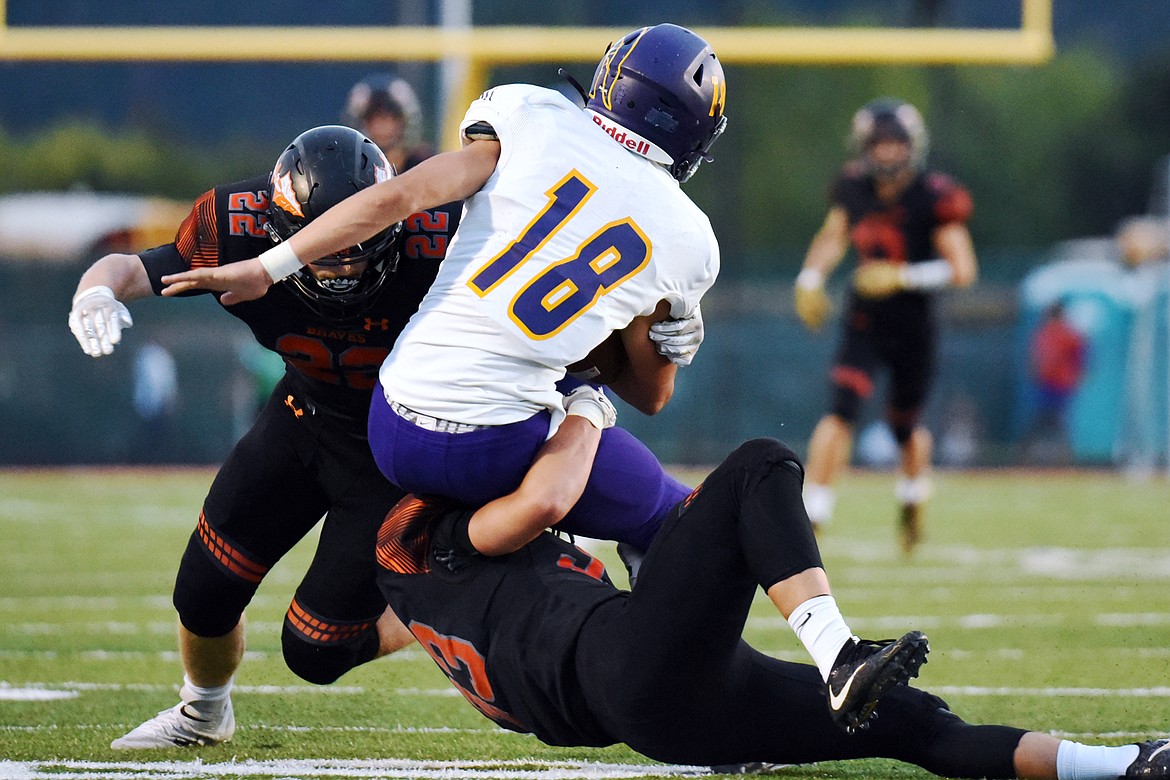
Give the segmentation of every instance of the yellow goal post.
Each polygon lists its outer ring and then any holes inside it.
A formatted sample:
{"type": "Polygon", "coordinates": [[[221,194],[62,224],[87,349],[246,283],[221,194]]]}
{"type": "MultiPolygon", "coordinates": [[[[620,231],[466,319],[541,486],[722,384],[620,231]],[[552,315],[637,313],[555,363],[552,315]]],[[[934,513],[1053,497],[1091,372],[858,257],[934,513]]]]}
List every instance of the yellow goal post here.
{"type": "MultiPolygon", "coordinates": [[[[607,43],[628,32],[625,27],[477,26],[457,29],[425,26],[336,27],[322,26],[8,26],[5,0],[0,0],[0,61],[157,61],[212,62],[252,61],[321,62],[440,61],[459,63],[463,75],[447,97],[446,116],[457,116],[486,86],[487,74],[492,66],[550,62],[595,62],[607,43]]],[[[1039,65],[1053,57],[1052,0],[1022,0],[1019,28],[755,27],[695,27],[695,31],[709,41],[724,63],[745,65],[818,64],[1039,65]]]]}

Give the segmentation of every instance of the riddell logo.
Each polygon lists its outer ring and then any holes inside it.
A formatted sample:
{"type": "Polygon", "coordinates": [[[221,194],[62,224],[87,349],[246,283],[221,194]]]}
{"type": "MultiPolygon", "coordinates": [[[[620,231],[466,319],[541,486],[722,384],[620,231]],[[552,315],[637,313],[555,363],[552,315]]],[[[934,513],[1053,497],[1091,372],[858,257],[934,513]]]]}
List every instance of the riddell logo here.
{"type": "Polygon", "coordinates": [[[633,151],[644,156],[649,156],[651,149],[651,144],[645,140],[626,130],[615,125],[609,124],[599,114],[591,113],[592,120],[612,138],[620,144],[633,151]]]}

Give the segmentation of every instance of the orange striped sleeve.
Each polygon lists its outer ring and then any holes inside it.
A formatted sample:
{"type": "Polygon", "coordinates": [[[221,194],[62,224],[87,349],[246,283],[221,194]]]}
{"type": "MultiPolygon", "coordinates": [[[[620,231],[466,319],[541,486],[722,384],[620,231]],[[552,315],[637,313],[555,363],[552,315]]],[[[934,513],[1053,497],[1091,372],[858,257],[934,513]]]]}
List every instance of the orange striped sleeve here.
{"type": "Polygon", "coordinates": [[[191,211],[181,224],[176,235],[175,244],[179,252],[190,268],[215,267],[219,265],[219,241],[214,189],[202,194],[195,203],[191,211]]]}

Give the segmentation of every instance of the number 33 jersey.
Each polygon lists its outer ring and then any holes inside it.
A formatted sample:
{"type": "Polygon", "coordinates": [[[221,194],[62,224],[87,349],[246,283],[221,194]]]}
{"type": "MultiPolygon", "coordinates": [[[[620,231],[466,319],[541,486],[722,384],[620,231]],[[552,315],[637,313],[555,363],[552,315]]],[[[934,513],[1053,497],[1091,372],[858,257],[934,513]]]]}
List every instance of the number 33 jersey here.
{"type": "Polygon", "coordinates": [[[669,300],[673,317],[689,316],[718,275],[719,249],[708,219],[665,170],[633,152],[623,133],[608,134],[577,106],[556,91],[527,85],[507,85],[490,90],[472,103],[460,128],[483,122],[492,127],[501,145],[499,163],[483,188],[465,202],[459,229],[435,282],[380,372],[387,398],[436,418],[496,426],[521,421],[546,408],[553,413],[553,431],[564,413],[554,384],[564,376],[566,366],[583,358],[612,332],[623,328],[638,316],[651,314],[660,300],[669,300]]]}
{"type": "MultiPolygon", "coordinates": [[[[223,308],[246,324],[262,346],[279,354],[286,364],[286,374],[298,391],[335,414],[354,419],[364,429],[370,399],[380,366],[434,278],[457,220],[457,203],[408,217],[396,249],[400,254],[396,272],[356,317],[345,321],[326,320],[303,304],[291,284],[277,283],[260,299],[223,308]]],[[[161,276],[193,268],[215,267],[251,258],[273,245],[264,230],[269,200],[269,179],[267,175],[216,187],[200,197],[180,226],[174,242],[139,253],[156,295],[162,292],[161,276]]]]}

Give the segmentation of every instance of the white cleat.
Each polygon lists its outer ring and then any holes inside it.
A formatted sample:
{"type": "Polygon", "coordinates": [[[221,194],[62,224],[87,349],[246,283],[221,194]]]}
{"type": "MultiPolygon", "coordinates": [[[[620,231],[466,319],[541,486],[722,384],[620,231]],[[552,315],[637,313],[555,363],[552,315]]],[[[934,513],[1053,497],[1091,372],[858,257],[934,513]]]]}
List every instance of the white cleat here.
{"type": "Polygon", "coordinates": [[[202,718],[191,704],[184,702],[162,712],[111,743],[112,749],[151,749],[217,745],[231,740],[235,730],[235,719],[230,698],[220,716],[215,718],[202,718]]]}

